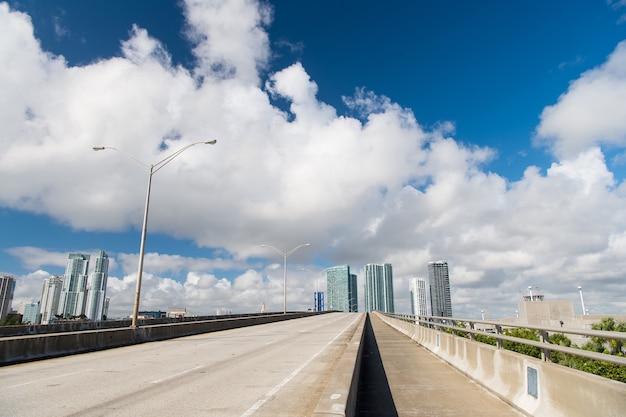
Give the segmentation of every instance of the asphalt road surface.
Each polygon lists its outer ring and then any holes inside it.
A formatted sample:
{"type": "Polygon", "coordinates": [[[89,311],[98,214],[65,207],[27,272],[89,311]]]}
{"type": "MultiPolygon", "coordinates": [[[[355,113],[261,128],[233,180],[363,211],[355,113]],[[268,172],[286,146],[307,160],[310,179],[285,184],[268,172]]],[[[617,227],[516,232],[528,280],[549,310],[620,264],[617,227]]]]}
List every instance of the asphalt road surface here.
{"type": "Polygon", "coordinates": [[[322,315],[132,346],[16,365],[0,367],[0,416],[219,416],[285,416],[294,417],[311,415],[336,365],[356,328],[360,314],[348,313],[333,313],[322,315]]]}

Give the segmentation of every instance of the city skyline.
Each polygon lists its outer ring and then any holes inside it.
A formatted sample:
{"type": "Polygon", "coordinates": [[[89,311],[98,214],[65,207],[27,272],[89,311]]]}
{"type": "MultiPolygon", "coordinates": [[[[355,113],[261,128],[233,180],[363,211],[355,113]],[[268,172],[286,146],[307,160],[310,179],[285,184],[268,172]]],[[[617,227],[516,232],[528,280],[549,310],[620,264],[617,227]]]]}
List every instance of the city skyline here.
{"type": "Polygon", "coordinates": [[[0,90],[0,205],[0,273],[16,277],[14,305],[41,297],[43,279],[64,273],[67,253],[85,253],[95,259],[101,247],[109,254],[109,317],[126,316],[133,306],[148,176],[131,158],[149,166],[193,142],[217,140],[217,145],[188,149],[153,177],[140,305],[145,311],[184,305],[190,314],[212,314],[218,310],[238,313],[283,310],[283,265],[260,245],[290,248],[307,241],[311,246],[288,257],[286,292],[289,309],[311,309],[316,278],[301,269],[320,271],[332,265],[352,265],[360,290],[366,285],[363,266],[373,260],[394,265],[394,305],[397,312],[411,311],[410,278],[427,275],[427,263],[435,258],[449,261],[455,316],[478,319],[484,309],[492,317],[514,317],[521,292],[538,286],[547,300],[569,300],[578,305],[578,286],[585,288],[585,308],[592,314],[619,314],[626,311],[626,196],[626,105],[626,4],[620,1],[571,2],[406,2],[400,5],[369,1],[321,2],[227,1],[137,1],[0,0],[1,47],[0,90]],[[131,156],[130,160],[117,152],[94,152],[93,147],[113,147],[131,156]]]}
{"type": "MultiPolygon", "coordinates": [[[[427,264],[428,280],[420,277],[409,278],[410,312],[416,315],[433,315],[431,310],[444,308],[442,315],[452,317],[451,290],[447,261],[432,261],[427,264]],[[430,282],[436,284],[431,287],[430,282]]],[[[80,254],[69,254],[67,258],[66,275],[51,275],[43,280],[41,298],[33,297],[29,300],[21,300],[18,308],[11,311],[9,303],[7,313],[15,312],[22,314],[24,305],[37,305],[39,324],[47,324],[54,320],[54,316],[62,314],[59,309],[62,292],[68,271],[80,269],[88,271],[90,255],[80,254]],[[86,267],[82,261],[86,261],[86,267]]],[[[88,275],[86,289],[81,299],[88,300],[84,305],[84,312],[102,309],[101,319],[106,319],[106,311],[109,305],[109,297],[106,297],[106,283],[108,268],[108,256],[105,251],[99,250],[97,264],[93,272],[88,275]],[[88,291],[94,279],[101,287],[93,301],[88,291]],[[99,305],[90,307],[95,302],[99,305]],[[105,297],[102,303],[100,296],[105,297]],[[99,274],[100,278],[95,278],[99,274]]],[[[364,278],[363,305],[367,305],[366,293],[374,288],[373,282],[377,282],[380,288],[393,282],[385,279],[385,275],[391,275],[391,264],[368,264],[363,267],[363,277],[374,277],[368,291],[368,280],[364,278]],[[378,282],[378,277],[384,278],[378,282]]],[[[358,274],[349,273],[350,267],[346,265],[327,267],[322,272],[326,273],[326,291],[331,287],[328,282],[338,276],[349,275],[348,294],[358,293],[358,274]]],[[[519,291],[520,297],[518,301],[543,301],[545,297],[539,286],[529,288],[519,291]]],[[[321,311],[337,309],[324,302],[326,292],[319,286],[319,277],[316,283],[313,304],[315,310],[315,299],[321,295],[320,301],[321,311]]],[[[584,308],[582,293],[582,286],[578,286],[582,315],[589,314],[589,310],[584,308]]],[[[358,304],[351,301],[347,310],[358,313],[358,304]]],[[[232,310],[217,308],[212,314],[222,314],[227,311],[231,314],[232,310]]],[[[111,317],[115,319],[132,317],[130,312],[111,317]]],[[[393,304],[393,300],[379,301],[374,304],[378,305],[393,304]]],[[[159,306],[156,311],[167,310],[181,307],[159,306]]],[[[15,279],[9,274],[2,277],[12,278],[14,292],[16,284],[15,279]]],[[[342,293],[340,297],[335,294],[336,301],[348,295],[342,293]]],[[[480,316],[484,319],[486,310],[480,310],[480,316]]],[[[566,300],[575,305],[577,300],[566,300]]],[[[266,312],[264,303],[261,311],[266,312]]],[[[515,316],[520,313],[516,309],[515,316]]],[[[7,297],[7,291],[2,295],[7,297]]],[[[351,294],[350,300],[354,299],[351,294]]]]}
{"type": "MultiPolygon", "coordinates": [[[[109,259],[106,251],[100,250],[97,256],[93,272],[89,273],[89,263],[91,258],[90,254],[74,253],[68,254],[65,275],[52,275],[43,279],[40,299],[37,300],[38,316],[36,320],[29,320],[33,323],[49,324],[59,318],[67,319],[80,318],[97,321],[105,319],[109,300],[106,296],[109,259]]],[[[22,301],[20,307],[26,302],[22,301]]],[[[29,304],[34,304],[34,300],[29,304]]]]}

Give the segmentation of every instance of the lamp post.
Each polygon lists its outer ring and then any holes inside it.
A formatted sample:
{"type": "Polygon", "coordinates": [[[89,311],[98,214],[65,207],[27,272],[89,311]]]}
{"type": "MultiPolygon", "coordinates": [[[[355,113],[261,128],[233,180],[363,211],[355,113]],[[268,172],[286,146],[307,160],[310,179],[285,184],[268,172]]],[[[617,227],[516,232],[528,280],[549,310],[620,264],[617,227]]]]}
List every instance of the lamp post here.
{"type": "Polygon", "coordinates": [[[151,188],[152,176],[167,164],[187,149],[198,144],[205,144],[214,145],[217,141],[213,140],[211,141],[203,141],[190,144],[180,149],[157,163],[148,165],[129,154],[119,149],[112,147],[93,147],[93,151],[112,150],[118,152],[132,161],[140,167],[148,172],[148,181],[143,220],[140,248],[137,277],[134,305],[131,325],[132,329],[137,327],[142,275],[144,259],[144,253],[146,236],[150,196],[151,188]]]}
{"type": "Polygon", "coordinates": [[[283,256],[284,260],[283,268],[284,288],[284,314],[286,314],[286,269],[287,257],[293,253],[298,249],[304,246],[308,246],[311,244],[309,243],[299,245],[288,252],[284,252],[270,245],[261,245],[261,247],[268,247],[272,249],[283,256]]]}
{"type": "Polygon", "coordinates": [[[582,308],[582,314],[584,315],[588,314],[585,308],[585,307],[582,290],[582,286],[578,285],[580,286],[577,287],[579,291],[582,308]]]}

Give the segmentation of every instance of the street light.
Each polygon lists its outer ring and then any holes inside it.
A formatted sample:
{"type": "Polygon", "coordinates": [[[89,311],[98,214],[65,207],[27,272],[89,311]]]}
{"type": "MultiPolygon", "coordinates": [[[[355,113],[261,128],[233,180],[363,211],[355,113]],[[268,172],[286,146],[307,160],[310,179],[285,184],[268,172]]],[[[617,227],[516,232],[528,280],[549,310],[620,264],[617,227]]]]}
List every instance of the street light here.
{"type": "Polygon", "coordinates": [[[287,257],[293,253],[298,249],[304,246],[309,246],[310,244],[311,243],[306,243],[298,246],[287,252],[283,252],[280,250],[270,245],[261,245],[261,247],[268,247],[272,249],[283,256],[284,260],[283,270],[284,282],[284,314],[286,314],[286,269],[287,257]]]}
{"type": "Polygon", "coordinates": [[[213,140],[211,141],[203,141],[190,144],[182,148],[155,164],[148,165],[122,150],[112,147],[93,147],[94,151],[110,150],[117,151],[132,161],[141,168],[147,171],[149,175],[147,189],[143,221],[139,258],[134,306],[131,327],[137,328],[140,295],[144,257],[145,242],[146,238],[149,205],[151,188],[152,176],[167,164],[187,149],[198,144],[205,144],[214,145],[217,141],[213,140]]]}

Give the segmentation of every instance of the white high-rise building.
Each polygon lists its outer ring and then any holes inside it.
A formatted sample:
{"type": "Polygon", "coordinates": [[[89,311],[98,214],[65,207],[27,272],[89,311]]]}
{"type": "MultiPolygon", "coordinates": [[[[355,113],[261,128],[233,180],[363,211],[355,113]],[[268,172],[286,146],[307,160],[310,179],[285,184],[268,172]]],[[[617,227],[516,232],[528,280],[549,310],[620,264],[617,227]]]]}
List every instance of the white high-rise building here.
{"type": "Polygon", "coordinates": [[[87,306],[85,312],[86,316],[92,320],[102,320],[105,313],[106,290],[108,275],[108,267],[109,261],[108,256],[105,252],[101,250],[96,260],[95,270],[90,277],[87,288],[87,306]]]}
{"type": "Polygon", "coordinates": [[[55,317],[58,311],[63,285],[63,276],[58,275],[54,275],[49,278],[44,279],[40,304],[40,316],[41,324],[49,324],[55,317]]]}
{"type": "Polygon", "coordinates": [[[428,315],[428,305],[427,298],[426,281],[424,278],[416,277],[410,279],[409,286],[411,298],[412,315],[424,316],[428,315]]]}
{"type": "Polygon", "coordinates": [[[12,304],[14,293],[15,286],[16,282],[14,277],[10,275],[0,275],[0,320],[4,319],[12,310],[12,304]]]}
{"type": "Polygon", "coordinates": [[[90,255],[86,254],[74,253],[76,254],[69,254],[66,269],[58,312],[61,315],[65,318],[73,317],[77,317],[85,314],[88,272],[90,255]]]}
{"type": "Polygon", "coordinates": [[[452,317],[451,295],[447,261],[436,261],[428,263],[429,280],[431,305],[432,316],[452,317]]]}
{"type": "Polygon", "coordinates": [[[365,306],[367,312],[378,311],[389,313],[394,313],[393,275],[391,264],[367,264],[365,267],[365,306]]]}

